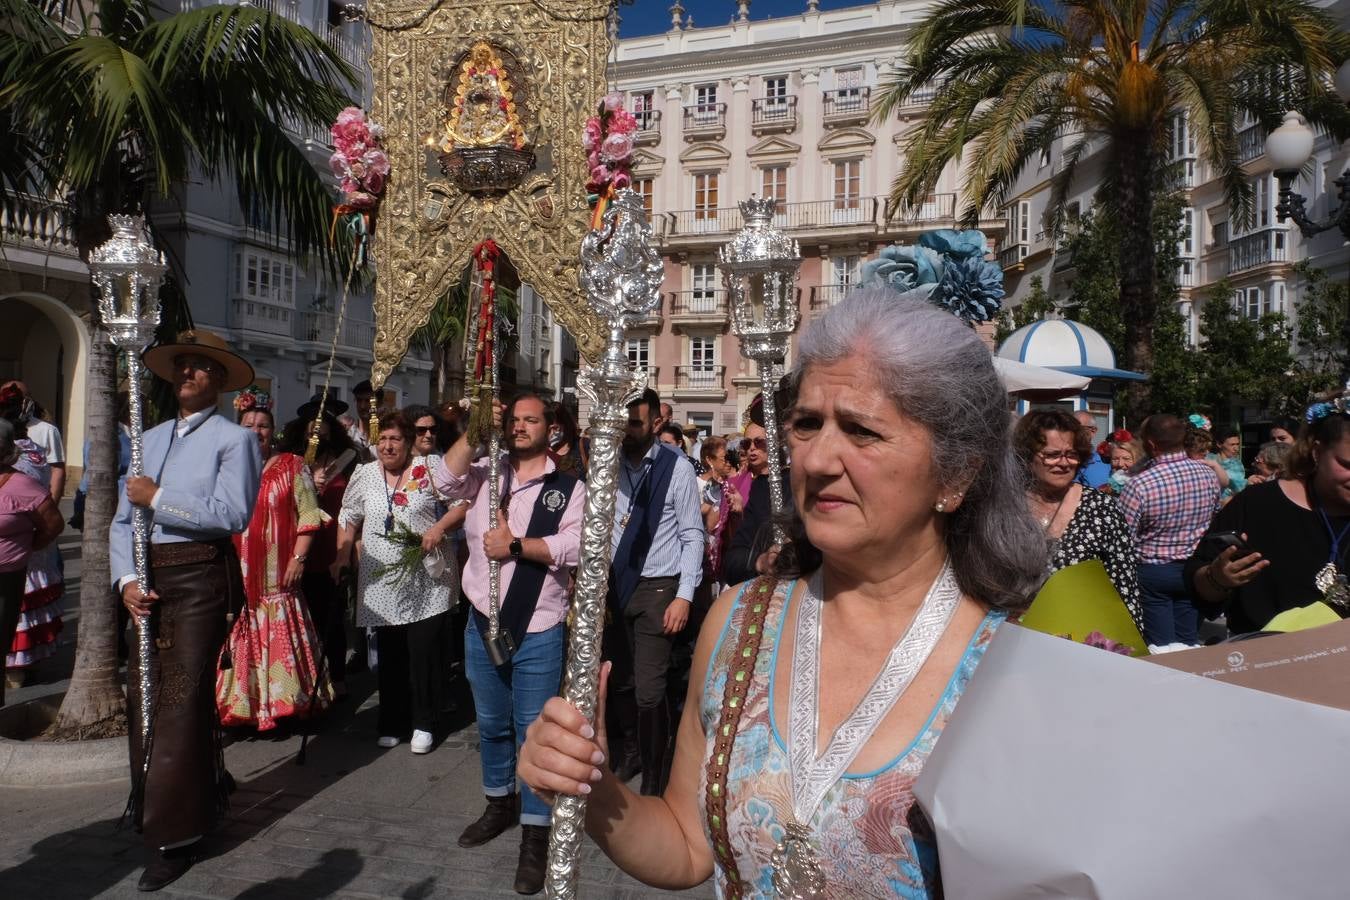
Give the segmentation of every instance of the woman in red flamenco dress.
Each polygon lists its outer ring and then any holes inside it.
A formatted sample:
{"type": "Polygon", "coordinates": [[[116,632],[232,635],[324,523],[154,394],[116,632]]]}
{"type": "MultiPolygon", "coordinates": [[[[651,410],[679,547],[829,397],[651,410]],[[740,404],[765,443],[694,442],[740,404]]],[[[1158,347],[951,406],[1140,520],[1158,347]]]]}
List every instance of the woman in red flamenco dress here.
{"type": "Polygon", "coordinates": [[[323,520],[313,483],[301,456],[273,451],[274,420],[262,391],[240,394],[243,407],[240,424],[258,434],[264,462],[259,494],[251,521],[245,531],[235,537],[245,584],[246,604],[232,628],[217,676],[216,699],[221,724],[228,726],[254,726],[261,732],[276,728],[281,718],[305,718],[326,708],[333,700],[333,691],[312,622],[303,601],[300,584],[309,547],[323,520]]]}

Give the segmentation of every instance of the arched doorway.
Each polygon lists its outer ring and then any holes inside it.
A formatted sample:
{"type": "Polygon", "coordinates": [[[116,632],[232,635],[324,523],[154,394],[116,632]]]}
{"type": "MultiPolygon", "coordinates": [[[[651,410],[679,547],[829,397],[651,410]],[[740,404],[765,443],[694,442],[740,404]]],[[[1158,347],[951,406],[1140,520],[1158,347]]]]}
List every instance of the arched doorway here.
{"type": "Polygon", "coordinates": [[[85,325],[64,303],[44,294],[25,292],[0,296],[0,313],[5,325],[0,331],[0,382],[16,378],[25,382],[33,398],[43,406],[60,429],[66,446],[67,462],[67,492],[73,492],[83,470],[83,447],[85,439],[85,405],[87,385],[87,360],[90,337],[85,325]]]}

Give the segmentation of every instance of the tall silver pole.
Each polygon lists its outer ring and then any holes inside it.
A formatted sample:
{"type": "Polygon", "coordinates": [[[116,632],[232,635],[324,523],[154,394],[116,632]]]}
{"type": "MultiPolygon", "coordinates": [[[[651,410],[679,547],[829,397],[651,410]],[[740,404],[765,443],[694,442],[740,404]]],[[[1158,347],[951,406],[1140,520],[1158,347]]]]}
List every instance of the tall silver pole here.
{"type": "MultiPolygon", "coordinates": [[[[488,529],[496,528],[501,506],[501,442],[502,428],[491,427],[488,438],[488,479],[489,485],[488,508],[488,529]]],[[[489,644],[495,646],[500,630],[500,620],[501,560],[489,559],[488,568],[489,633],[488,638],[489,644]]],[[[491,395],[491,403],[495,405],[500,396],[499,373],[501,331],[498,320],[498,312],[494,308],[492,323],[492,349],[489,362],[489,372],[491,395]]],[[[475,264],[475,275],[481,291],[481,277],[475,264]]]]}
{"type": "MultiPolygon", "coordinates": [[[[150,754],[149,741],[153,712],[153,698],[151,664],[153,634],[149,615],[135,617],[137,644],[139,733],[141,737],[142,758],[142,776],[148,771],[150,754]]],[[[144,475],[143,452],[143,392],[141,387],[142,369],[140,354],[143,348],[122,350],[128,375],[130,457],[128,478],[144,475]]],[[[141,590],[146,593],[151,589],[149,555],[151,521],[148,508],[138,505],[132,505],[133,558],[136,576],[141,590]]]]}
{"type": "Polygon", "coordinates": [[[777,386],[777,364],[785,357],[779,356],[777,360],[759,359],[757,363],[761,387],[763,417],[766,436],[767,473],[772,515],[772,530],[774,543],[781,546],[787,542],[787,533],[780,520],[779,514],[785,506],[781,478],[781,457],[775,394],[777,386]]]}
{"type": "MultiPolygon", "coordinates": [[[[589,422],[591,441],[582,529],[582,540],[565,673],[564,696],[594,726],[598,702],[598,682],[618,482],[619,453],[629,404],[640,397],[646,374],[632,371],[625,350],[626,329],[650,315],[658,303],[663,270],[639,196],[627,189],[620,191],[603,215],[601,229],[588,233],[582,244],[580,281],[593,309],[609,326],[606,348],[597,366],[578,375],[578,390],[593,403],[589,422]]],[[[570,900],[576,896],[580,849],[585,826],[586,804],[585,796],[559,796],[553,807],[546,889],[547,897],[570,900]]]]}
{"type": "MultiPolygon", "coordinates": [[[[143,409],[141,353],[152,340],[160,319],[158,292],[166,267],[163,257],[150,241],[143,216],[108,216],[113,236],[91,252],[89,264],[91,277],[99,292],[99,314],[114,346],[122,352],[128,376],[131,457],[128,472],[130,477],[143,475],[143,409]]],[[[133,711],[135,733],[139,733],[142,758],[140,781],[132,790],[141,791],[149,768],[154,695],[151,667],[153,637],[150,616],[136,616],[137,703],[133,711]]],[[[149,558],[151,519],[148,509],[135,504],[132,508],[133,560],[137,580],[142,592],[151,590],[149,558]]]]}

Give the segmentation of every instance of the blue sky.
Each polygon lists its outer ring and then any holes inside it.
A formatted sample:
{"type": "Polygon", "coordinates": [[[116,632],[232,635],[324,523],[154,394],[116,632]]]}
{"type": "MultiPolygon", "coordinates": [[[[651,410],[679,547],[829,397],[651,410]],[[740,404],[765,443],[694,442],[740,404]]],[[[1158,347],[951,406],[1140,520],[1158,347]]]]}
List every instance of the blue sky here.
{"type": "MultiPolygon", "coordinates": [[[[620,7],[622,37],[630,37],[665,32],[671,26],[669,9],[673,0],[636,0],[632,5],[620,7]]],[[[736,0],[683,0],[686,14],[693,16],[696,27],[725,25],[734,17],[737,7],[736,0]]],[[[807,0],[752,0],[750,9],[751,19],[757,19],[796,14],[805,10],[807,0]]],[[[820,6],[822,10],[864,5],[866,0],[821,0],[820,6]]]]}

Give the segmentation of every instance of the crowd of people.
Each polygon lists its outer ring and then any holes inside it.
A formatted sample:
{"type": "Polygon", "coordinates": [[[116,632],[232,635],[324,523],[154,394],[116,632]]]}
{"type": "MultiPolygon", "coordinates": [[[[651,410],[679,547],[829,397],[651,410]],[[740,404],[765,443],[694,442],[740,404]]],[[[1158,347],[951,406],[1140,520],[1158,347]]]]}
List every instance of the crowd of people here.
{"type": "MultiPolygon", "coordinates": [[[[1304,424],[1280,420],[1247,469],[1239,437],[1200,418],[1159,413],[1098,443],[1095,417],[1048,407],[1014,417],[985,345],[960,320],[930,305],[866,289],[826,312],[801,334],[797,364],[773,397],[783,414],[780,468],[786,509],[773,513],[762,397],[751,406],[742,433],[717,436],[679,425],[673,408],[647,389],[629,406],[618,466],[600,715],[592,725],[560,698],[569,610],[579,562],[589,443],[566,407],[526,393],[493,408],[503,444],[495,496],[482,442],[461,431],[458,406],[385,408],[362,383],[351,410],[337,395],[316,395],[282,425],[247,363],[203,331],[146,351],[146,367],[175,385],[179,416],[145,432],[146,475],[126,479],[111,536],[114,585],[131,616],[154,615],[159,690],[149,771],[134,811],[151,855],[140,885],[154,891],[183,874],[233,786],[220,755],[221,725],[264,731],[317,716],[345,695],[352,667],[374,666],[378,684],[377,744],[434,752],[451,679],[462,670],[474,700],[485,807],[458,842],[476,848],[521,825],[515,890],[530,895],[544,886],[551,800],[559,793],[589,794],[587,830],[620,867],[652,886],[688,887],[715,875],[722,895],[812,894],[933,896],[940,890],[935,846],[910,789],[997,628],[1022,612],[1052,572],[1096,559],[1149,645],[1165,650],[1200,643],[1202,620],[1220,620],[1235,637],[1257,633],[1282,610],[1350,598],[1341,546],[1350,528],[1350,417],[1333,404],[1314,406],[1304,424]],[[131,552],[133,507],[151,509],[153,590],[140,589],[131,552]],[[218,410],[224,392],[237,392],[235,422],[218,410]]],[[[25,432],[23,391],[0,387],[0,637],[33,610],[33,562],[61,530],[49,474],[29,464],[43,451],[25,432]]],[[[130,708],[138,703],[135,660],[128,674],[130,708]]],[[[133,774],[147,750],[132,739],[133,774]]]]}
{"type": "MultiPolygon", "coordinates": [[[[374,667],[378,684],[377,744],[389,750],[406,742],[413,754],[432,753],[452,701],[446,687],[462,674],[471,690],[479,733],[485,810],[460,836],[460,845],[474,848],[521,824],[517,890],[532,894],[543,888],[549,807],[517,779],[518,749],[528,727],[561,687],[567,617],[579,556],[589,442],[565,406],[525,393],[494,411],[503,436],[498,517],[491,521],[487,457],[460,429],[459,406],[384,408],[366,381],[353,390],[354,409],[333,393],[317,394],[283,421],[245,362],[213,334],[197,331],[146,352],[146,366],[175,387],[179,416],[145,432],[146,475],[126,480],[112,534],[113,578],[129,615],[156,615],[158,672],[175,674],[171,707],[157,712],[150,770],[136,816],[152,852],[141,886],[154,890],[180,876],[231,785],[219,753],[222,727],[267,734],[315,719],[345,695],[352,668],[374,667]],[[140,591],[131,557],[131,510],[138,505],[151,509],[153,592],[140,591]],[[225,392],[235,392],[233,423],[218,407],[225,392]],[[492,577],[499,578],[498,605],[490,602],[492,577]]],[[[611,708],[623,748],[614,765],[647,796],[663,793],[670,775],[697,633],[738,547],[742,567],[755,565],[745,523],[767,521],[767,495],[756,489],[769,469],[759,408],[742,435],[710,436],[676,426],[673,409],[649,390],[631,406],[623,450],[605,655],[618,663],[611,708]]],[[[38,507],[30,508],[34,548],[45,544],[38,507]]]]}

